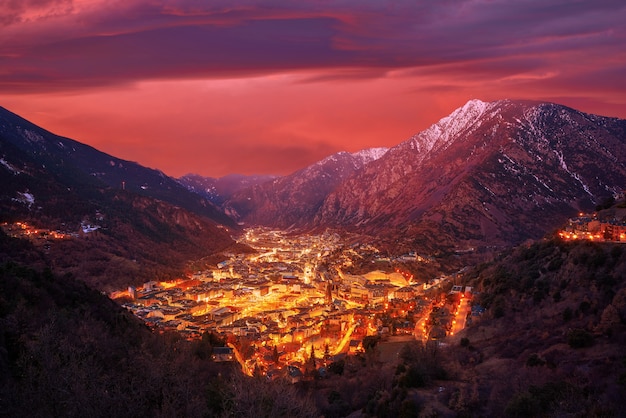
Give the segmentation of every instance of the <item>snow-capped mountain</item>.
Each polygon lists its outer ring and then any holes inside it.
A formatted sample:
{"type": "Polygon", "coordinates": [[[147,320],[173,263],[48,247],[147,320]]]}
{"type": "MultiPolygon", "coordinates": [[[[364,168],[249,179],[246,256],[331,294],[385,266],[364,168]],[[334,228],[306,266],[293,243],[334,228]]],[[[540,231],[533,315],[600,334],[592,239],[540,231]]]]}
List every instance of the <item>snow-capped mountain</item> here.
{"type": "Polygon", "coordinates": [[[372,148],[353,153],[341,152],[332,155],[290,175],[278,178],[237,192],[225,203],[225,211],[237,219],[248,224],[256,224],[271,225],[286,228],[295,226],[299,227],[309,225],[323,201],[332,190],[343,181],[356,172],[384,155],[387,148],[372,148]]]}
{"type": "Polygon", "coordinates": [[[350,154],[355,158],[361,161],[361,164],[364,165],[369,164],[369,163],[379,159],[388,151],[388,148],[382,147],[376,148],[370,148],[358,151],[350,154]]]}
{"type": "Polygon", "coordinates": [[[504,100],[492,102],[471,100],[427,129],[390,149],[370,149],[351,154],[345,152],[332,155],[293,174],[236,193],[226,204],[226,210],[248,224],[260,224],[278,227],[337,227],[393,239],[432,249],[446,247],[450,250],[516,244],[528,238],[539,238],[578,211],[591,209],[601,200],[626,188],[626,120],[586,114],[554,103],[504,100]]]}
{"type": "Polygon", "coordinates": [[[540,237],[577,211],[591,208],[604,197],[617,193],[626,186],[626,120],[586,114],[558,104],[504,100],[488,103],[474,99],[429,128],[391,149],[381,158],[349,178],[331,192],[316,215],[315,224],[361,228],[363,232],[391,234],[420,242],[447,244],[452,248],[516,243],[528,238],[540,237]]]}

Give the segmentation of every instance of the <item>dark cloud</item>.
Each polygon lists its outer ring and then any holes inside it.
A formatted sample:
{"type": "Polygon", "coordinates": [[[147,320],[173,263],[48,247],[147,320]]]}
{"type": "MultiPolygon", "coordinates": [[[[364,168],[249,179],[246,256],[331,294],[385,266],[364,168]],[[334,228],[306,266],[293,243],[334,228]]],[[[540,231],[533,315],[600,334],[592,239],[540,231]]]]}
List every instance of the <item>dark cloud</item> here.
{"type": "MultiPolygon", "coordinates": [[[[587,48],[604,48],[608,53],[620,51],[626,40],[623,24],[626,19],[626,5],[621,1],[551,1],[541,0],[503,1],[439,1],[421,1],[401,3],[343,1],[332,3],[308,1],[287,2],[218,2],[173,1],[162,7],[151,2],[130,2],[124,8],[105,7],[84,17],[88,27],[58,25],[19,36],[19,28],[15,29],[14,38],[21,39],[19,46],[0,41],[0,89],[7,91],[30,91],[29,86],[39,89],[80,88],[150,79],[201,77],[232,77],[304,69],[328,69],[332,79],[386,76],[388,69],[435,66],[445,64],[467,65],[470,70],[476,62],[511,57],[494,63],[500,73],[505,74],[510,63],[520,67],[510,69],[510,75],[543,62],[541,54],[575,52],[587,48]]],[[[31,10],[41,10],[49,14],[72,6],[70,0],[2,0],[4,13],[0,19],[18,22],[31,10]]]]}
{"type": "Polygon", "coordinates": [[[73,10],[73,0],[0,0],[0,26],[7,26],[32,21],[38,21],[55,17],[67,15],[73,10]]]}
{"type": "Polygon", "coordinates": [[[107,79],[122,81],[158,78],[170,78],[240,76],[278,71],[282,69],[316,68],[322,66],[338,66],[352,64],[352,54],[334,50],[329,42],[335,31],[332,20],[326,18],[248,21],[235,27],[223,27],[207,25],[174,26],[108,36],[94,36],[32,46],[19,57],[9,56],[0,57],[0,65],[9,70],[0,80],[0,86],[5,89],[29,82],[45,84],[51,82],[87,84],[91,81],[98,84],[107,79]]]}

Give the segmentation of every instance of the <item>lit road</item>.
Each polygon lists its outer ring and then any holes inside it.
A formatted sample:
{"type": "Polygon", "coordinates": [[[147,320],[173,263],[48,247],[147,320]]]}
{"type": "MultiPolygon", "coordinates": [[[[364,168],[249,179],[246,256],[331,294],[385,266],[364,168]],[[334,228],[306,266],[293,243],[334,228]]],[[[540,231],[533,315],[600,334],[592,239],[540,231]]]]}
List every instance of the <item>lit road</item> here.
{"type": "Polygon", "coordinates": [[[461,299],[460,306],[458,310],[458,314],[455,317],[456,322],[453,327],[451,335],[455,335],[459,332],[465,328],[467,314],[471,311],[471,307],[469,303],[471,299],[466,297],[461,299]]]}
{"type": "Polygon", "coordinates": [[[358,325],[354,324],[346,331],[346,333],[340,342],[337,348],[334,353],[334,355],[337,355],[341,353],[349,342],[352,334],[358,325]]]}
{"type": "Polygon", "coordinates": [[[249,369],[240,353],[237,349],[233,344],[228,343],[227,345],[233,349],[235,356],[236,360],[238,361],[242,368],[242,371],[247,375],[252,377],[252,373],[249,369]]]}

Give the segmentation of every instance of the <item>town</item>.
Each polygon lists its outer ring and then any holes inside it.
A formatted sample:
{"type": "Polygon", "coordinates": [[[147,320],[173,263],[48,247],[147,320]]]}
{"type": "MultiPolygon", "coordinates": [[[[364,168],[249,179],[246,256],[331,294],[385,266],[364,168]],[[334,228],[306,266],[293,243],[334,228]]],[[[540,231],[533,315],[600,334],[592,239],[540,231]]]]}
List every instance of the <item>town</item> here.
{"type": "Polygon", "coordinates": [[[563,240],[586,240],[600,242],[605,242],[626,243],[626,209],[620,208],[618,213],[613,216],[598,217],[598,213],[585,214],[587,213],[579,213],[577,217],[570,218],[566,227],[557,233],[563,240]]]}
{"type": "MultiPolygon", "coordinates": [[[[214,347],[213,359],[218,362],[239,362],[246,374],[262,373],[269,379],[285,377],[294,382],[311,375],[310,368],[313,363],[317,372],[343,356],[363,354],[373,341],[405,339],[433,340],[439,342],[457,333],[483,313],[481,306],[471,303],[472,289],[463,285],[462,273],[432,277],[417,274],[414,267],[435,262],[431,257],[413,252],[395,256],[379,251],[373,244],[360,242],[358,237],[345,238],[331,231],[318,234],[295,235],[266,228],[247,229],[239,241],[255,249],[252,253],[228,254],[212,269],[195,272],[188,277],[166,282],[148,281],[139,288],[132,287],[109,294],[157,332],[175,332],[190,340],[199,339],[208,332],[222,339],[225,347],[214,347]]],[[[598,242],[626,242],[626,225],[621,208],[611,216],[580,213],[556,234],[563,240],[586,240],[598,242]]],[[[26,222],[5,223],[0,226],[7,235],[27,239],[46,250],[56,240],[81,239],[100,228],[84,221],[77,232],[38,228],[26,222]]]]}
{"type": "MultiPolygon", "coordinates": [[[[402,336],[406,339],[440,340],[461,330],[472,315],[470,304],[471,290],[455,283],[457,275],[424,280],[401,268],[414,263],[430,263],[430,259],[411,252],[394,259],[381,254],[372,244],[344,243],[339,235],[328,231],[319,235],[289,235],[284,232],[262,228],[248,229],[241,241],[256,249],[253,254],[231,254],[212,270],[197,272],[190,277],[169,282],[146,282],[141,289],[133,287],[110,294],[151,327],[161,332],[175,331],[190,339],[200,338],[206,332],[223,336],[228,345],[214,350],[214,361],[238,361],[246,374],[261,373],[271,379],[281,376],[295,382],[306,375],[307,365],[314,364],[316,369],[322,370],[335,359],[364,352],[372,338],[383,339],[393,336],[402,336]],[[356,260],[371,266],[365,274],[349,274],[356,260]]],[[[478,316],[480,307],[475,307],[473,314],[478,316]]]]}

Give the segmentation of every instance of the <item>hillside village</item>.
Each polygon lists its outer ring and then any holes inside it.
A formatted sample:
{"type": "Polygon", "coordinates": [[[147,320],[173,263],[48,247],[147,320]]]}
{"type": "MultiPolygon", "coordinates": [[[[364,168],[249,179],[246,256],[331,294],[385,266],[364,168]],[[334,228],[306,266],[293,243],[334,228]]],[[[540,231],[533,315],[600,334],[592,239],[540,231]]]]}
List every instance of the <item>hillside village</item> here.
{"type": "Polygon", "coordinates": [[[599,242],[613,242],[626,243],[626,208],[617,208],[608,213],[579,213],[577,217],[570,218],[566,227],[558,233],[561,238],[568,240],[577,240],[584,239],[599,242]]]}

